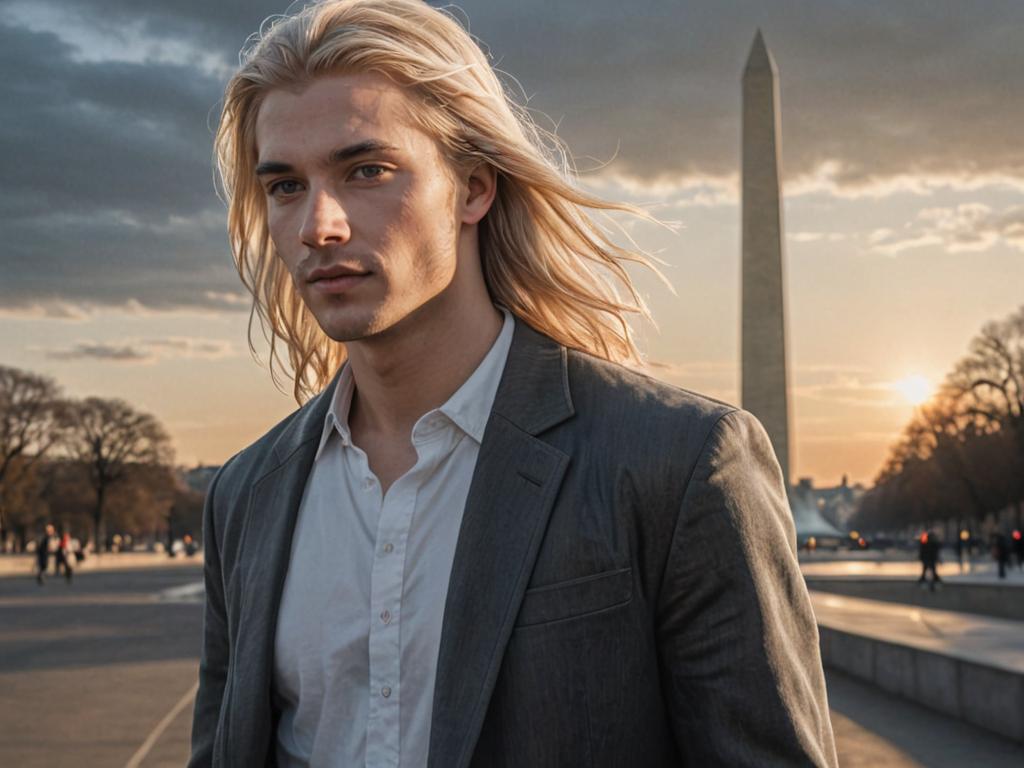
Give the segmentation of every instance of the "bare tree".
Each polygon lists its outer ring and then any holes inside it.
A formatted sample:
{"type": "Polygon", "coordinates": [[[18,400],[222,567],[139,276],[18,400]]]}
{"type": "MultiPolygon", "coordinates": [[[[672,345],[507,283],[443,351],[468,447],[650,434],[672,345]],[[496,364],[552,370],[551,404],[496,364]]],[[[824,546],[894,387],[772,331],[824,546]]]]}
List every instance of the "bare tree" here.
{"type": "Polygon", "coordinates": [[[33,467],[61,437],[63,404],[59,386],[50,378],[12,367],[0,366],[0,546],[6,546],[8,521],[6,502],[12,496],[15,483],[26,477],[33,467]]]}
{"type": "Polygon", "coordinates": [[[39,529],[48,516],[49,509],[43,494],[47,462],[33,462],[31,466],[21,467],[21,459],[16,457],[3,490],[5,525],[6,531],[0,548],[6,548],[13,540],[13,550],[17,552],[25,550],[33,529],[39,529]]]}
{"type": "Polygon", "coordinates": [[[977,520],[1015,503],[1019,525],[1024,514],[1024,306],[1019,310],[1004,320],[987,323],[969,345],[969,353],[954,366],[937,396],[915,413],[876,479],[875,486],[863,500],[859,512],[862,523],[924,524],[940,519],[977,520]]]}
{"type": "Polygon", "coordinates": [[[134,467],[167,464],[174,460],[169,437],[160,423],[150,414],[139,412],[122,400],[93,398],[71,404],[68,410],[68,437],[66,445],[69,454],[88,468],[90,483],[95,494],[93,507],[94,539],[96,551],[100,550],[105,541],[103,528],[105,505],[111,487],[125,479],[134,467]]]}
{"type": "Polygon", "coordinates": [[[987,323],[970,343],[968,355],[959,361],[947,378],[946,388],[957,398],[960,413],[986,433],[1001,432],[1006,436],[1005,443],[1010,450],[1005,463],[1008,476],[1003,482],[1010,494],[1003,503],[1016,503],[1018,526],[1024,516],[1024,305],[1004,320],[987,323]]]}
{"type": "Polygon", "coordinates": [[[962,402],[963,412],[985,423],[997,423],[1003,427],[1017,430],[1024,441],[1024,305],[1004,320],[987,323],[969,345],[969,354],[959,361],[947,378],[947,385],[962,402]]]}
{"type": "Polygon", "coordinates": [[[175,501],[176,479],[172,468],[164,464],[150,465],[131,464],[123,480],[114,486],[106,502],[105,516],[109,526],[115,526],[117,531],[135,536],[150,535],[165,525],[168,512],[175,501]]]}

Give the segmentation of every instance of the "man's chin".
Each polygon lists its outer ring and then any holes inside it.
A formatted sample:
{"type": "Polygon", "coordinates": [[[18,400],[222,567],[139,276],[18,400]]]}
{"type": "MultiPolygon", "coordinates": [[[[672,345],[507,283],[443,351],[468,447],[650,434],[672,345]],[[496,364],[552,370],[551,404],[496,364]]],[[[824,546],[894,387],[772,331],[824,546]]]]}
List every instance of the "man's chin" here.
{"type": "Polygon", "coordinates": [[[357,342],[375,335],[367,328],[359,329],[348,327],[341,327],[321,325],[321,328],[327,337],[335,342],[342,343],[357,342]]]}
{"type": "Polygon", "coordinates": [[[327,337],[336,342],[342,343],[355,342],[370,338],[378,334],[381,330],[374,318],[351,318],[326,317],[317,321],[321,329],[327,337]]]}

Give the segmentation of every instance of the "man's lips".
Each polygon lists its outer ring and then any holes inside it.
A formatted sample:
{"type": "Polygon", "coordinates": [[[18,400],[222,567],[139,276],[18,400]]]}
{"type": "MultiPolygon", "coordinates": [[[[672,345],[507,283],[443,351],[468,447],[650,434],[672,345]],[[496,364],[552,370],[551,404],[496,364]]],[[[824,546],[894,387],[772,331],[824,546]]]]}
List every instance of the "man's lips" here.
{"type": "Polygon", "coordinates": [[[310,273],[308,281],[313,289],[322,293],[337,294],[344,293],[367,278],[371,273],[354,269],[342,267],[330,267],[316,270],[310,273]]]}
{"type": "Polygon", "coordinates": [[[341,265],[333,265],[333,266],[317,268],[310,272],[307,278],[307,282],[314,282],[341,277],[354,276],[364,276],[370,273],[359,268],[341,265]]]}

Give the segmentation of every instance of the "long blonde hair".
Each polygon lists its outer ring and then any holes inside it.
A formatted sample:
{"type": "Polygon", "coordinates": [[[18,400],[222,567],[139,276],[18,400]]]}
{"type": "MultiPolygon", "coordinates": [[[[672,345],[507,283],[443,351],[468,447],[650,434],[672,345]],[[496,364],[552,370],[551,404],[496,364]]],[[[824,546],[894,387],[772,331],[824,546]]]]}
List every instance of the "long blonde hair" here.
{"type": "Polygon", "coordinates": [[[216,160],[228,208],[228,233],[237,270],[253,298],[249,324],[249,345],[254,354],[253,327],[256,316],[270,345],[270,370],[276,384],[284,366],[279,354],[279,341],[287,347],[294,396],[299,404],[322,389],[345,358],[345,346],[326,336],[293,287],[289,272],[275,253],[268,229],[265,196],[256,178],[255,123],[263,97],[272,89],[300,86],[327,72],[374,72],[389,78],[423,105],[414,116],[455,166],[466,167],[485,161],[495,168],[498,178],[496,200],[478,227],[482,270],[492,300],[534,328],[567,346],[618,362],[639,363],[640,355],[627,319],[630,314],[651,318],[624,265],[632,261],[660,272],[641,250],[619,247],[586,211],[625,212],[651,219],[647,213],[630,205],[605,201],[579,190],[568,153],[557,137],[537,126],[526,110],[509,97],[481,49],[453,17],[418,0],[326,0],[272,21],[243,53],[241,66],[227,85],[215,145],[216,160]]]}

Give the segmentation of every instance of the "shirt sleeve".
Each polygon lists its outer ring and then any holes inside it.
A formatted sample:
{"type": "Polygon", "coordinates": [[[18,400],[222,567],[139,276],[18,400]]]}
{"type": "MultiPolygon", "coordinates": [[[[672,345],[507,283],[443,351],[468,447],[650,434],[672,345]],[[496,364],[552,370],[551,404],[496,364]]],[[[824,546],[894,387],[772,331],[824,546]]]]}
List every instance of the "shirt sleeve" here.
{"type": "Polygon", "coordinates": [[[687,765],[770,766],[837,766],[815,620],[796,556],[795,530],[779,465],[764,428],[752,414],[736,409],[721,417],[709,434],[689,480],[679,512],[659,601],[659,659],[675,739],[687,765]]]}

